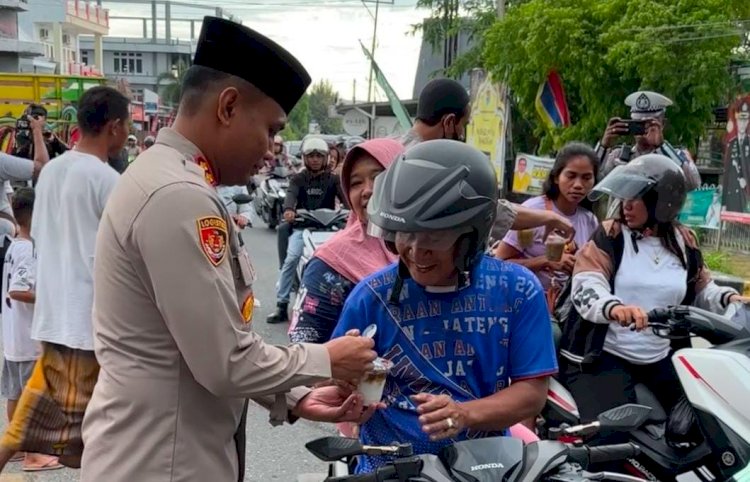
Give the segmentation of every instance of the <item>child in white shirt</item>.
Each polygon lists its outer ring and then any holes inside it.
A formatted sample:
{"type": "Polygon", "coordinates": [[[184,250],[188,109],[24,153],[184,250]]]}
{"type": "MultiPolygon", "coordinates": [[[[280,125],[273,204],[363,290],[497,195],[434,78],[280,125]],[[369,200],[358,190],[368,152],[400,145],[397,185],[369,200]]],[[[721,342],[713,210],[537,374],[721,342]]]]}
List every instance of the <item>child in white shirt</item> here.
{"type": "MultiPolygon", "coordinates": [[[[34,245],[30,235],[30,227],[35,194],[33,188],[19,188],[12,198],[13,210],[19,226],[18,234],[9,247],[5,255],[2,285],[2,327],[4,359],[0,384],[0,394],[7,399],[7,409],[8,421],[12,419],[24,387],[32,374],[36,360],[41,353],[41,347],[39,343],[31,339],[31,328],[36,297],[35,286],[35,271],[36,259],[34,245]]],[[[27,453],[18,453],[16,460],[23,460],[23,471],[52,470],[62,468],[56,457],[41,454],[27,453]]]]}

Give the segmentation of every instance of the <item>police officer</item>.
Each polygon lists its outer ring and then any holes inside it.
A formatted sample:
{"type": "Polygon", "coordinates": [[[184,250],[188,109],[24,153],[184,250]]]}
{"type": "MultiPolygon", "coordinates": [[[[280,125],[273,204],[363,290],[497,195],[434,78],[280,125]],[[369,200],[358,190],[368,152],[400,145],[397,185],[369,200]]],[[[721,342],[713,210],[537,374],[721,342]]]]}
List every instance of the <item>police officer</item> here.
{"type": "Polygon", "coordinates": [[[677,165],[681,167],[685,176],[688,190],[693,190],[699,187],[701,183],[701,178],[696,166],[688,151],[674,147],[664,139],[663,132],[665,120],[666,108],[673,104],[672,100],[661,94],[649,91],[639,91],[631,94],[625,99],[625,103],[630,109],[630,122],[615,116],[610,120],[601,141],[596,148],[602,162],[601,172],[604,177],[615,167],[641,155],[653,153],[661,154],[673,160],[677,165]],[[618,137],[627,135],[631,132],[629,124],[633,121],[642,123],[643,131],[634,135],[635,145],[624,147],[614,147],[618,137]],[[627,152],[623,156],[623,148],[627,152]]]}
{"type": "Polygon", "coordinates": [[[95,296],[93,313],[96,355],[102,369],[84,420],[84,451],[81,480],[119,482],[201,481],[232,482],[242,478],[244,454],[241,423],[247,396],[270,410],[273,424],[301,417],[319,421],[358,421],[370,415],[375,407],[363,408],[362,397],[331,383],[313,390],[303,388],[331,378],[350,381],[362,376],[376,356],[372,340],[353,335],[321,345],[298,344],[285,347],[269,346],[251,330],[254,272],[235,225],[216,192],[214,185],[243,185],[270,158],[273,136],[283,129],[287,115],[309,85],[310,77],[298,61],[282,48],[256,32],[224,19],[205,17],[193,64],[184,77],[180,107],[173,127],[160,130],[156,143],[130,166],[111,195],[101,221],[94,264],[95,296]]]}

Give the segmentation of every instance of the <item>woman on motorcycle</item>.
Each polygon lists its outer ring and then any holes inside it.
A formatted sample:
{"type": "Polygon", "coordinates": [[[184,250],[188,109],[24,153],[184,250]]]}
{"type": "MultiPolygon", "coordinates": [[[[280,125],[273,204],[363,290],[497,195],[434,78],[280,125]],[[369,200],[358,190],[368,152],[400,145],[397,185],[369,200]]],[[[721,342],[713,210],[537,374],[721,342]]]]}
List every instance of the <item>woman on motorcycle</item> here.
{"type": "Polygon", "coordinates": [[[712,280],[693,234],[676,220],[687,196],[684,174],[675,163],[665,156],[651,154],[639,157],[624,166],[618,167],[593,189],[593,198],[606,194],[622,201],[618,219],[605,221],[579,253],[572,278],[572,302],[579,315],[571,317],[566,323],[561,344],[562,376],[577,402],[582,421],[593,421],[600,412],[636,400],[634,386],[640,382],[650,388],[668,414],[683,392],[671,361],[672,348],[669,340],[658,337],[648,329],[647,312],[655,308],[689,303],[716,312],[723,310],[732,302],[744,300],[734,289],[718,287],[712,280]]]}
{"type": "Polygon", "coordinates": [[[325,343],[329,340],[343,308],[344,302],[356,283],[366,276],[392,263],[396,257],[385,248],[382,240],[366,235],[367,216],[366,207],[372,192],[375,177],[386,169],[403,150],[402,144],[392,139],[374,139],[355,146],[347,155],[342,165],[341,181],[343,194],[352,208],[347,227],[318,249],[305,268],[299,292],[293,311],[289,332],[291,342],[325,343]]]}
{"type": "MultiPolygon", "coordinates": [[[[382,237],[391,252],[398,255],[400,261],[362,280],[349,295],[333,337],[340,336],[376,324],[375,347],[380,356],[394,364],[386,380],[383,400],[388,404],[361,427],[360,437],[365,444],[384,445],[395,440],[412,443],[415,453],[435,453],[453,441],[504,434],[507,428],[539,412],[546,398],[547,377],[557,371],[549,320],[543,291],[536,277],[525,268],[484,255],[487,239],[496,216],[497,182],[493,167],[483,153],[465,144],[448,140],[433,140],[412,147],[375,182],[374,191],[367,208],[370,234],[382,237]]],[[[388,461],[384,457],[364,457],[359,462],[357,472],[368,472],[388,461]]]]}

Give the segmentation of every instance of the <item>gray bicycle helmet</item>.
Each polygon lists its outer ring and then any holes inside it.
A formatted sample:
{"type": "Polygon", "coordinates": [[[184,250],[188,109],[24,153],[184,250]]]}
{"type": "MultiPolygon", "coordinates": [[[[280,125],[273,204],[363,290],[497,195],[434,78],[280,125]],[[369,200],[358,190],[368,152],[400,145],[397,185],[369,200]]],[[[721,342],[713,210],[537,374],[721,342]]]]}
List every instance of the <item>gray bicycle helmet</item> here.
{"type": "Polygon", "coordinates": [[[642,198],[652,191],[657,199],[653,214],[658,222],[667,223],[676,220],[686,199],[687,190],[684,174],[681,169],[674,161],[667,157],[659,154],[648,154],[636,158],[625,165],[617,167],[593,188],[588,197],[593,201],[600,199],[604,194],[623,200],[629,200],[642,198]]]}
{"type": "Polygon", "coordinates": [[[468,272],[478,257],[485,251],[491,229],[495,219],[498,194],[495,172],[488,158],[480,151],[463,143],[450,140],[434,140],[421,143],[408,150],[383,174],[376,178],[373,193],[368,204],[368,232],[389,242],[389,249],[394,250],[393,243],[398,233],[423,233],[452,231],[459,234],[456,264],[459,273],[468,272]]]}

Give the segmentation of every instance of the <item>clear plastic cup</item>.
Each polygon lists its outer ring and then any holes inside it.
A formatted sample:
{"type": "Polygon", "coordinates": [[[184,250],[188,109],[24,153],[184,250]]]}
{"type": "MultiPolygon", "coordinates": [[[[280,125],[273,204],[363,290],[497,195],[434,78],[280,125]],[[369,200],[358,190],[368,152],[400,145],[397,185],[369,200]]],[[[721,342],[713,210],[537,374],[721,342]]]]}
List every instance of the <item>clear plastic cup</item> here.
{"type": "Polygon", "coordinates": [[[561,261],[565,248],[566,243],[566,239],[559,235],[555,233],[551,233],[545,241],[545,255],[548,260],[553,262],[557,262],[561,261]]]}
{"type": "Polygon", "coordinates": [[[534,236],[535,232],[531,229],[522,230],[518,231],[518,240],[521,248],[529,248],[533,245],[534,241],[534,236]]]}
{"type": "Polygon", "coordinates": [[[377,358],[373,363],[373,370],[367,373],[359,383],[358,390],[363,396],[365,405],[368,405],[380,402],[382,398],[386,379],[390,370],[394,364],[390,361],[382,358],[377,358]]]}

